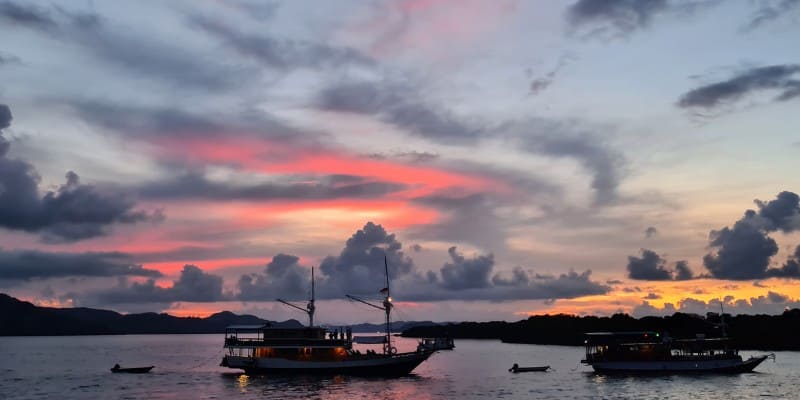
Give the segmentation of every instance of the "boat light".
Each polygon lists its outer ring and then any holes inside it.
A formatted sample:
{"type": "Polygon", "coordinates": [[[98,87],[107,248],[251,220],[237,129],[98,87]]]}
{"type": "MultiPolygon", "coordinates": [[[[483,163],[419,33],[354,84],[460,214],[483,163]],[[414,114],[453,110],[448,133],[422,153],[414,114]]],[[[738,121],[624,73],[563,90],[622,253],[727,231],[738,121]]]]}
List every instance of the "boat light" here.
{"type": "Polygon", "coordinates": [[[391,297],[387,297],[387,301],[392,302],[392,298],[391,297]]]}

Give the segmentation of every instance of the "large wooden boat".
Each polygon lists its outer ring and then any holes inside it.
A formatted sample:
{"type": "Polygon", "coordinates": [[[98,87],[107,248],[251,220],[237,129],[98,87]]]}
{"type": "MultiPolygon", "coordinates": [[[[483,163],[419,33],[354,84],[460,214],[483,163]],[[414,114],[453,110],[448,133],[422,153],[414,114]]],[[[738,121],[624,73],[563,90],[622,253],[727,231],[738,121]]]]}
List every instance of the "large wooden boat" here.
{"type": "Polygon", "coordinates": [[[732,347],[728,338],[706,338],[701,335],[691,339],[674,339],[656,332],[600,332],[586,334],[585,346],[586,356],[581,362],[590,365],[598,373],[612,373],[633,374],[646,373],[669,374],[732,373],[750,372],[768,357],[774,357],[774,355],[759,355],[743,360],[738,350],[732,347]]]}
{"type": "Polygon", "coordinates": [[[380,306],[353,296],[347,297],[381,310],[385,311],[387,332],[383,341],[383,352],[367,351],[363,353],[353,348],[353,337],[350,330],[328,332],[326,328],[313,325],[314,309],[314,288],[312,268],[312,293],[311,298],[305,309],[280,299],[282,303],[305,311],[309,317],[309,326],[301,328],[283,328],[266,325],[237,325],[226,327],[224,347],[226,352],[220,365],[226,367],[244,370],[248,374],[272,373],[281,374],[338,374],[392,376],[406,375],[431,356],[434,352],[420,347],[414,352],[398,353],[392,342],[389,332],[390,317],[392,302],[389,291],[388,263],[386,269],[387,280],[385,289],[380,292],[386,295],[380,306]]]}

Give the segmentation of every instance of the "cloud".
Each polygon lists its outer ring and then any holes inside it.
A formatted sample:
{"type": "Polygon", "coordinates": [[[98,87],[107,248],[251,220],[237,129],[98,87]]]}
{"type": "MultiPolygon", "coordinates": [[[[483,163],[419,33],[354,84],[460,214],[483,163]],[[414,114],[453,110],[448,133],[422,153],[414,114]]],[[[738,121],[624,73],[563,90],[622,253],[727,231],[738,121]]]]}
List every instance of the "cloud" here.
{"type": "MultiPolygon", "coordinates": [[[[40,178],[32,165],[23,160],[7,158],[7,153],[10,145],[0,134],[0,227],[8,229],[39,233],[45,242],[70,242],[107,235],[112,224],[130,224],[139,222],[160,220],[163,216],[159,213],[150,213],[140,210],[134,210],[135,202],[122,194],[105,192],[91,185],[81,184],[78,175],[70,170],[66,175],[66,183],[54,191],[50,191],[40,197],[39,190],[40,178]]],[[[6,105],[0,108],[0,126],[8,126],[12,116],[6,105]]]]}
{"type": "Polygon", "coordinates": [[[448,253],[452,261],[445,264],[440,270],[442,279],[441,284],[445,289],[456,290],[476,288],[484,288],[489,286],[489,275],[494,265],[494,259],[493,254],[483,255],[477,255],[472,258],[467,258],[457,252],[456,246],[448,248],[448,253]]]}
{"type": "Polygon", "coordinates": [[[382,226],[369,221],[351,236],[338,256],[328,256],[323,259],[320,265],[320,271],[326,275],[326,286],[331,296],[340,297],[348,293],[375,293],[385,285],[384,256],[388,262],[390,279],[395,280],[411,274],[414,269],[413,261],[402,252],[402,245],[393,234],[389,234],[382,226]]]}
{"type": "Polygon", "coordinates": [[[708,110],[717,108],[723,105],[731,104],[747,96],[758,92],[769,91],[778,93],[771,101],[786,101],[800,96],[800,80],[794,76],[800,72],[800,65],[792,64],[786,64],[752,68],[741,72],[726,80],[705,85],[691,90],[682,95],[677,104],[680,108],[700,108],[708,110]]]}
{"type": "Polygon", "coordinates": [[[5,1],[0,4],[0,18],[8,20],[59,41],[78,44],[101,60],[146,78],[156,78],[173,85],[177,83],[184,87],[197,89],[218,91],[240,86],[256,73],[236,66],[236,68],[220,65],[217,59],[209,59],[190,52],[184,48],[172,45],[167,41],[148,41],[130,34],[121,34],[119,29],[110,29],[105,20],[99,15],[92,13],[73,13],[60,8],[55,8],[58,12],[52,13],[47,9],[27,4],[23,5],[9,1],[5,1]]]}
{"type": "Polygon", "coordinates": [[[339,175],[294,177],[290,180],[251,184],[239,184],[210,180],[202,173],[191,171],[173,178],[144,184],[138,187],[138,191],[143,198],[176,200],[185,199],[207,199],[224,201],[233,200],[263,201],[276,200],[309,200],[351,198],[377,198],[406,189],[405,185],[387,182],[371,181],[361,177],[339,175]]]}
{"type": "Polygon", "coordinates": [[[0,53],[0,66],[12,64],[17,64],[21,63],[21,59],[20,58],[13,55],[6,54],[0,53]]]}
{"type": "Polygon", "coordinates": [[[644,297],[644,299],[649,300],[655,300],[660,299],[663,297],[659,295],[651,292],[652,293],[648,293],[648,295],[644,297]]]}
{"type": "Polygon", "coordinates": [[[473,122],[463,122],[460,118],[445,110],[430,104],[419,94],[417,88],[407,84],[400,84],[363,81],[359,82],[347,82],[326,87],[319,93],[315,105],[323,110],[354,113],[375,116],[387,123],[403,128],[412,134],[435,142],[448,144],[473,143],[483,134],[484,128],[473,122]]]}
{"type": "Polygon", "coordinates": [[[675,267],[675,280],[681,281],[682,280],[688,280],[693,279],[693,273],[689,267],[687,262],[685,260],[681,260],[676,262],[675,267]]]}
{"type": "Polygon", "coordinates": [[[629,261],[627,267],[629,278],[639,280],[672,280],[672,275],[671,271],[666,270],[664,266],[665,260],[656,253],[650,250],[642,249],[642,257],[631,256],[627,257],[629,261]]]}
{"type": "MultiPolygon", "coordinates": [[[[450,258],[438,271],[420,271],[409,257],[401,251],[402,245],[393,234],[389,234],[382,226],[369,222],[347,240],[345,247],[337,257],[329,256],[322,260],[317,277],[317,298],[341,298],[346,294],[356,294],[375,297],[384,284],[383,256],[387,256],[393,294],[398,300],[409,301],[487,300],[494,301],[571,298],[609,292],[611,287],[590,280],[591,271],[577,273],[573,271],[556,276],[532,274],[519,267],[513,269],[509,278],[498,272],[493,274],[494,259],[492,254],[479,254],[469,257],[460,254],[454,246],[447,251],[450,258]]],[[[298,299],[308,292],[308,268],[298,265],[299,257],[282,254],[275,257],[264,273],[244,275],[240,278],[238,300],[272,300],[277,296],[298,299]]]]}
{"type": "Polygon", "coordinates": [[[641,249],[642,257],[629,256],[627,268],[628,272],[628,278],[638,280],[650,280],[654,281],[673,280],[688,280],[693,278],[693,274],[689,267],[687,262],[683,260],[676,262],[673,270],[665,268],[666,260],[652,250],[645,249],[641,249]]]}
{"type": "Polygon", "coordinates": [[[655,16],[668,10],[669,5],[667,0],[579,0],[567,9],[567,20],[575,29],[589,26],[592,30],[593,36],[600,34],[618,36],[625,35],[637,30],[647,27],[655,16]]]}
{"type": "Polygon", "coordinates": [[[506,233],[502,228],[502,222],[496,214],[497,200],[486,194],[451,195],[439,194],[432,194],[432,195],[414,198],[412,202],[428,208],[432,207],[438,210],[440,214],[438,221],[434,224],[418,226],[411,229],[411,235],[422,239],[441,240],[469,243],[486,248],[496,248],[504,245],[506,233]]]}
{"type": "Polygon", "coordinates": [[[65,277],[109,277],[128,276],[161,277],[161,272],[146,268],[131,262],[131,256],[123,253],[103,252],[70,253],[56,252],[46,252],[34,250],[17,250],[7,251],[0,249],[0,280],[25,281],[33,279],[41,279],[65,277]]]}
{"type": "Polygon", "coordinates": [[[130,283],[125,279],[121,279],[116,287],[88,292],[84,294],[75,296],[75,303],[86,306],[90,305],[159,303],[188,302],[212,302],[228,300],[230,298],[229,294],[223,293],[223,281],[222,277],[204,272],[199,267],[192,265],[184,265],[178,280],[173,281],[171,286],[163,287],[156,285],[155,280],[150,279],[142,283],[134,282],[130,283]]]}
{"type": "Polygon", "coordinates": [[[790,278],[800,279],[800,245],[795,250],[793,255],[789,256],[785,264],[779,268],[771,268],[766,271],[766,275],[769,277],[790,278]]]}
{"type": "Polygon", "coordinates": [[[710,232],[710,246],[717,251],[703,256],[704,264],[713,277],[720,279],[731,279],[736,280],[759,279],[775,276],[800,278],[790,262],[781,268],[768,268],[771,259],[778,251],[777,243],[767,234],[778,230],[788,233],[800,229],[800,201],[795,193],[785,191],[778,194],[776,199],[767,202],[756,200],[758,211],[747,210],[742,218],[733,224],[733,228],[726,227],[710,232]]]}
{"type": "Polygon", "coordinates": [[[371,66],[375,64],[371,58],[352,48],[344,47],[335,47],[324,44],[293,40],[282,40],[260,35],[243,33],[214,19],[197,15],[190,18],[190,24],[221,40],[226,44],[226,48],[230,48],[241,54],[252,58],[269,67],[281,70],[300,68],[326,68],[351,65],[364,66],[371,66]]]}
{"type": "Polygon", "coordinates": [[[650,226],[651,227],[647,227],[644,233],[646,238],[651,238],[657,235],[658,233],[658,231],[656,227],[650,226]]]}
{"type": "Polygon", "coordinates": [[[310,274],[308,268],[300,266],[298,257],[285,254],[278,254],[269,262],[263,274],[250,274],[241,276],[237,285],[239,290],[237,299],[242,301],[259,300],[273,300],[279,297],[298,298],[310,291],[310,274]]]}
{"type": "Polygon", "coordinates": [[[767,24],[787,16],[791,15],[800,9],[800,0],[775,0],[771,1],[761,1],[758,8],[753,14],[749,23],[745,26],[745,30],[750,30],[757,29],[767,24]]]}
{"type": "Polygon", "coordinates": [[[622,176],[622,171],[626,161],[622,154],[612,149],[598,136],[581,131],[570,123],[537,119],[531,119],[522,123],[510,124],[511,135],[517,139],[523,149],[530,152],[552,157],[566,157],[573,158],[592,174],[591,186],[595,192],[595,204],[602,205],[610,203],[618,199],[618,189],[622,176]]]}
{"type": "Polygon", "coordinates": [[[800,308],[800,299],[793,299],[787,295],[768,290],[767,294],[748,298],[736,299],[732,296],[726,296],[723,300],[713,299],[707,301],[691,298],[684,298],[675,304],[666,303],[663,308],[658,308],[645,301],[633,308],[632,313],[635,317],[669,315],[679,312],[705,316],[708,312],[718,313],[722,303],[725,313],[734,315],[743,314],[779,314],[788,308],[800,308]]]}

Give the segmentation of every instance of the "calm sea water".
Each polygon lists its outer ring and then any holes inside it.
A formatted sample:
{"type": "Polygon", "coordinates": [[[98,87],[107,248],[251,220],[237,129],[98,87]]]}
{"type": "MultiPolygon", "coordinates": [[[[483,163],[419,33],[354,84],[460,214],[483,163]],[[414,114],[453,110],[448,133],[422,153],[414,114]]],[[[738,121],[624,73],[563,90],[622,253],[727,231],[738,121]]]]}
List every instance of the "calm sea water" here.
{"type": "MultiPolygon", "coordinates": [[[[0,338],[0,399],[385,399],[693,399],[751,399],[756,398],[799,399],[800,353],[778,352],[776,362],[766,361],[753,373],[737,375],[642,377],[612,377],[596,375],[579,363],[583,349],[578,347],[544,346],[505,344],[495,341],[456,340],[456,350],[437,353],[408,377],[389,379],[346,377],[255,377],[218,366],[222,355],[222,335],[131,335],[127,336],[35,337],[0,338]],[[142,375],[112,374],[108,369],[116,363],[126,366],[156,365],[151,373],[142,375]],[[511,374],[506,370],[515,362],[521,366],[552,365],[552,372],[511,374]]],[[[400,351],[414,349],[415,340],[398,338],[400,351]]],[[[745,357],[755,352],[742,352],[745,357]]]]}

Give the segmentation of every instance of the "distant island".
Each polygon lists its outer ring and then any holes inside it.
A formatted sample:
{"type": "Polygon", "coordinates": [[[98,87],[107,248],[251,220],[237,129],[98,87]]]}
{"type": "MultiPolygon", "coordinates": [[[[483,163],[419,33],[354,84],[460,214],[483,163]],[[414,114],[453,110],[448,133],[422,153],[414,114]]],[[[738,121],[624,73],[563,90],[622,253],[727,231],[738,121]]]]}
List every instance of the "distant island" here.
{"type": "MultiPolygon", "coordinates": [[[[297,328],[303,326],[299,321],[292,319],[282,322],[268,321],[252,315],[238,315],[228,311],[219,312],[204,318],[192,317],[178,317],[162,313],[121,314],[113,311],[87,308],[62,308],[40,307],[4,294],[0,293],[0,336],[45,336],[78,335],[150,334],[193,334],[224,333],[226,326],[237,324],[270,324],[277,327],[297,328]]],[[[382,332],[386,328],[381,324],[366,324],[351,325],[352,332],[382,332]]],[[[391,326],[393,332],[400,332],[414,326],[435,324],[431,322],[410,322],[396,321],[391,326]]]]}
{"type": "MultiPolygon", "coordinates": [[[[642,331],[651,331],[666,333],[675,338],[693,338],[700,334],[710,337],[722,337],[722,331],[719,314],[710,313],[706,316],[682,313],[676,313],[670,316],[634,318],[626,314],[617,314],[607,317],[563,315],[552,315],[532,316],[527,319],[516,322],[466,322],[433,326],[420,326],[411,328],[403,332],[404,337],[430,337],[447,336],[459,339],[497,339],[510,343],[561,345],[577,346],[583,344],[585,332],[642,331]]],[[[785,310],[781,315],[724,315],[725,330],[735,346],[741,349],[776,350],[800,351],[800,309],[785,310]]]]}
{"type": "MultiPolygon", "coordinates": [[[[672,316],[634,318],[626,314],[618,314],[608,317],[563,315],[539,315],[515,322],[494,321],[490,322],[435,323],[430,321],[412,322],[397,321],[392,323],[391,330],[405,337],[450,337],[458,339],[491,339],[514,343],[579,346],[583,344],[584,333],[603,331],[654,331],[664,333],[676,338],[691,338],[698,334],[716,338],[722,335],[719,314],[710,313],[705,316],[675,312],[672,316]]],[[[178,317],[162,313],[121,314],[113,311],[87,308],[60,308],[40,307],[0,293],[0,336],[108,335],[123,334],[194,334],[223,333],[226,326],[237,324],[271,324],[275,326],[296,328],[303,325],[295,319],[280,322],[270,321],[251,315],[238,315],[228,311],[219,312],[204,318],[192,317],[178,317]]],[[[800,351],[800,309],[790,309],[779,315],[724,315],[725,329],[738,348],[745,349],[800,351]]],[[[383,324],[350,324],[353,332],[383,332],[383,324]]]]}

